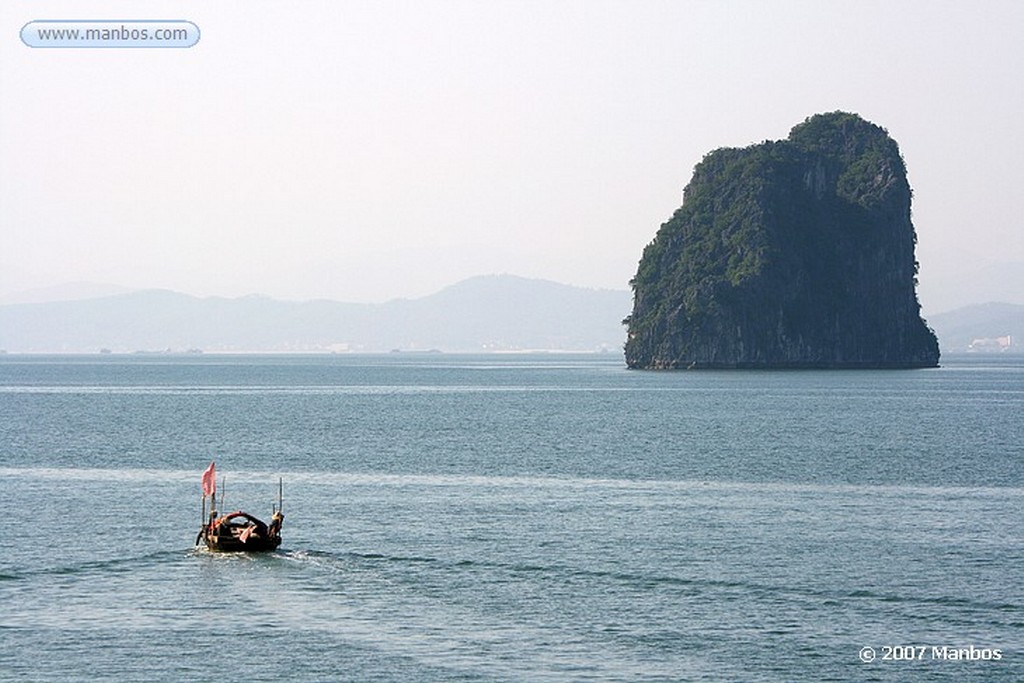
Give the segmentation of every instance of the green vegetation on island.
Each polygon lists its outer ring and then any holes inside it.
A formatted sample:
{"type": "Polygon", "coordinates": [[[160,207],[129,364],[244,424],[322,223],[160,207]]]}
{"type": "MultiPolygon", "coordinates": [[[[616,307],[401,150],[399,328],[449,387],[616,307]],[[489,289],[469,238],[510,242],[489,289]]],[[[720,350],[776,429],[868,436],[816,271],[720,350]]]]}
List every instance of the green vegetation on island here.
{"type": "Polygon", "coordinates": [[[898,146],[885,130],[853,114],[838,112],[813,116],[792,130],[787,140],[713,151],[698,164],[684,194],[683,204],[645,249],[632,284],[634,299],[625,349],[627,365],[634,368],[739,367],[926,367],[938,365],[939,351],[935,335],[922,320],[915,290],[917,269],[914,253],[916,238],[910,215],[911,191],[898,146]]]}

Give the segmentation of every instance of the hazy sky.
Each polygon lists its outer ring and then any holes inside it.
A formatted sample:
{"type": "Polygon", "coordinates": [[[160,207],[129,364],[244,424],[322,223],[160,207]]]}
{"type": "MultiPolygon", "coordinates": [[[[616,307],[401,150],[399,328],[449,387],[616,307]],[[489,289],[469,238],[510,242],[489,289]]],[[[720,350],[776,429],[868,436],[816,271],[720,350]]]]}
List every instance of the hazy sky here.
{"type": "MultiPolygon", "coordinates": [[[[370,301],[422,296],[471,275],[506,272],[590,287],[626,289],[645,245],[678,206],[694,165],[711,149],[779,139],[810,114],[841,109],[856,112],[887,129],[900,145],[911,177],[925,312],[952,308],[965,279],[998,272],[1010,281],[1024,268],[1020,205],[1024,135],[1024,2],[777,1],[604,2],[384,1],[61,2],[4,0],[0,16],[0,292],[81,280],[227,296],[257,292],[279,297],[370,301]],[[203,31],[191,49],[30,49],[18,37],[24,23],[37,19],[188,19],[203,31]]],[[[1020,301],[1022,291],[992,298],[1020,301]]]]}

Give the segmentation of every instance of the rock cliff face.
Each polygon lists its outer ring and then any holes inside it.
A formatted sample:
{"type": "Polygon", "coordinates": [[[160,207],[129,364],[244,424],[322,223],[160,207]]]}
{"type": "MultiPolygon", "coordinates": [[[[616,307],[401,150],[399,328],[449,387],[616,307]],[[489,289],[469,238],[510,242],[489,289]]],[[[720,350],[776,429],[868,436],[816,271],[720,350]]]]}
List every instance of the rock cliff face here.
{"type": "Polygon", "coordinates": [[[939,351],[935,335],[922,321],[916,294],[915,232],[911,220],[911,192],[898,146],[885,130],[853,114],[837,112],[810,117],[792,130],[787,140],[711,152],[697,166],[680,207],[645,249],[633,282],[634,308],[627,320],[626,364],[633,368],[770,368],[774,367],[869,368],[929,367],[938,365],[939,351]]]}

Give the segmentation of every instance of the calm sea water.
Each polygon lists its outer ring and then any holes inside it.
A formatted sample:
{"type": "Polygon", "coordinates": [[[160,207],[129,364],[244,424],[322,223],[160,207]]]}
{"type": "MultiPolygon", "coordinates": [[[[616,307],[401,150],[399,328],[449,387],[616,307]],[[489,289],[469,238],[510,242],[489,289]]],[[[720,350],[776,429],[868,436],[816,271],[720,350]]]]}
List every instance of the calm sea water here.
{"type": "Polygon", "coordinates": [[[247,357],[0,357],[0,489],[6,514],[0,533],[0,680],[497,681],[670,681],[1023,680],[1024,671],[1024,358],[946,359],[943,369],[877,372],[629,372],[619,356],[395,356],[247,357]],[[225,477],[226,506],[269,516],[279,475],[285,480],[285,543],[267,556],[221,556],[192,548],[201,516],[199,474],[213,458],[225,477]],[[974,662],[942,657],[964,648],[974,662]]]}

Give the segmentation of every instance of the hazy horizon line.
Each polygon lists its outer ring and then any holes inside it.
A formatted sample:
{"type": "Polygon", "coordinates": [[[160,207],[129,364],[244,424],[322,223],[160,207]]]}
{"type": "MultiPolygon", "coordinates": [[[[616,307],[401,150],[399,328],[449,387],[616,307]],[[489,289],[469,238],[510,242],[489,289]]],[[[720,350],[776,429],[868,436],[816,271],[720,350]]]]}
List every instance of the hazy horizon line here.
{"type": "Polygon", "coordinates": [[[508,278],[517,280],[546,283],[588,291],[627,292],[632,291],[628,285],[618,288],[583,285],[542,277],[531,277],[508,272],[495,272],[468,276],[446,284],[426,294],[388,297],[384,299],[364,300],[357,298],[348,299],[330,295],[300,296],[281,295],[266,291],[250,291],[240,294],[210,293],[199,293],[170,286],[130,286],[118,283],[87,280],[70,280],[51,284],[0,291],[0,305],[12,305],[26,303],[40,303],[81,300],[141,292],[154,291],[172,292],[200,299],[225,299],[230,300],[257,297],[295,303],[322,301],[369,305],[387,303],[391,301],[414,300],[429,297],[461,284],[475,280],[508,278]],[[63,292],[68,292],[76,288],[81,292],[69,298],[41,298],[37,300],[17,300],[34,295],[47,295],[58,296],[63,292]]]}
{"type": "MultiPolygon", "coordinates": [[[[415,301],[433,296],[458,285],[475,280],[507,278],[532,282],[547,283],[586,291],[632,293],[628,282],[619,288],[584,285],[553,279],[549,277],[527,276],[505,271],[479,274],[461,278],[422,294],[404,295],[369,299],[357,297],[349,298],[333,295],[297,296],[264,291],[252,290],[239,294],[202,292],[160,285],[131,286],[118,283],[89,280],[70,280],[28,287],[9,288],[0,291],[0,306],[51,303],[66,301],[80,301],[148,291],[159,291],[175,293],[199,299],[216,299],[233,300],[249,298],[262,298],[284,302],[299,303],[321,301],[358,305],[379,305],[397,301],[415,301]]],[[[978,298],[970,302],[951,305],[929,307],[922,304],[922,316],[926,318],[974,306],[993,304],[1024,305],[1024,301],[1010,297],[989,297],[978,298]]],[[[921,300],[920,286],[917,299],[921,300]]]]}

